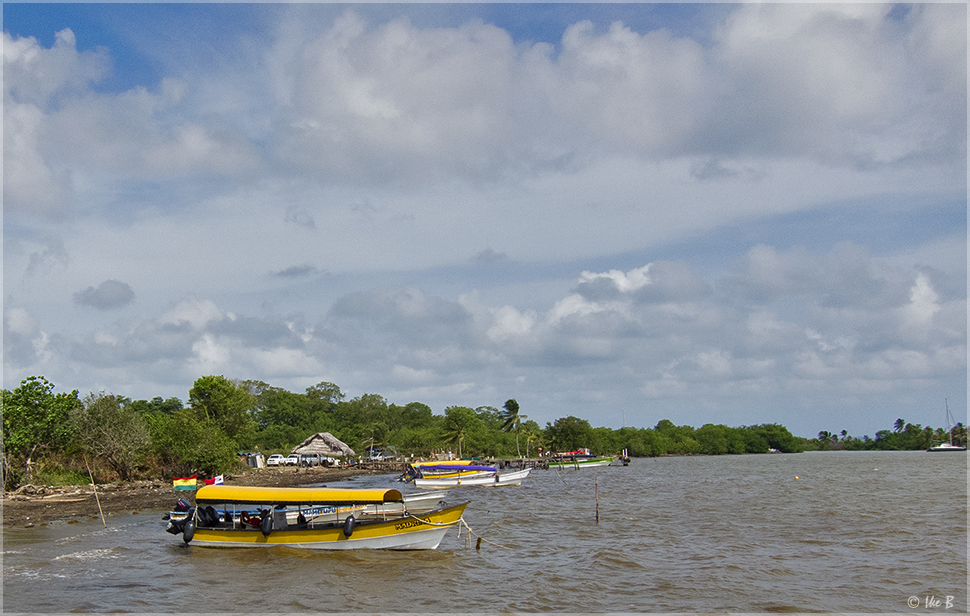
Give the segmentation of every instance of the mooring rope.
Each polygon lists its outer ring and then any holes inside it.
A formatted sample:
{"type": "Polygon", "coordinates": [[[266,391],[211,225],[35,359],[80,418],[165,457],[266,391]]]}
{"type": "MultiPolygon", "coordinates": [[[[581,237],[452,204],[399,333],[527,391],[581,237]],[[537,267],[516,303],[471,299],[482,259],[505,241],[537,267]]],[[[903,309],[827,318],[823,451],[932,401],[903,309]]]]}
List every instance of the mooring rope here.
{"type": "MultiPolygon", "coordinates": [[[[507,547],[488,540],[478,534],[474,532],[464,519],[462,516],[459,521],[467,530],[469,535],[475,535],[478,539],[478,544],[475,549],[480,549],[480,545],[483,541],[497,547],[508,550],[512,551],[512,548],[507,547]]],[[[460,526],[459,528],[459,536],[460,534],[460,526]]]]}
{"type": "MultiPolygon", "coordinates": [[[[562,477],[560,473],[558,467],[556,470],[558,478],[563,482],[564,485],[568,485],[562,477]]],[[[560,466],[561,468],[561,463],[560,466]]]]}
{"type": "Polygon", "coordinates": [[[513,549],[506,546],[501,545],[486,539],[471,529],[463,517],[460,517],[458,521],[449,523],[435,523],[424,519],[407,512],[407,517],[416,519],[427,525],[438,526],[446,526],[459,525],[459,539],[461,532],[461,524],[465,527],[470,535],[474,535],[478,537],[479,543],[478,549],[480,549],[480,542],[488,543],[497,547],[511,551],[513,549]]]}

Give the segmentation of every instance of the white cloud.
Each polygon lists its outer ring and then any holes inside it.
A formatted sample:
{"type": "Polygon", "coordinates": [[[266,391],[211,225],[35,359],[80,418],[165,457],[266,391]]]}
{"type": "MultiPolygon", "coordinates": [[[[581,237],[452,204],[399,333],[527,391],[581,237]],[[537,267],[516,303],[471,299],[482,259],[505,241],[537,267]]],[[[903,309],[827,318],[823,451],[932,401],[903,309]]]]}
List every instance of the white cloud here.
{"type": "Polygon", "coordinates": [[[193,297],[180,302],[160,318],[159,322],[163,325],[169,324],[174,325],[189,324],[193,329],[200,330],[213,321],[222,319],[225,315],[211,300],[198,300],[193,297]]]}
{"type": "Polygon", "coordinates": [[[474,22],[458,28],[419,29],[402,19],[371,27],[349,10],[326,32],[308,43],[300,52],[292,105],[280,120],[276,153],[287,164],[336,179],[389,179],[409,183],[415,179],[446,177],[439,174],[474,177],[495,172],[507,165],[508,139],[514,134],[515,124],[509,99],[515,88],[514,77],[515,50],[509,35],[494,26],[474,22]]]}
{"type": "Polygon", "coordinates": [[[53,48],[44,48],[33,38],[15,38],[4,32],[4,197],[5,207],[41,214],[61,213],[73,190],[72,179],[78,173],[153,180],[207,173],[237,175],[252,171],[258,162],[255,147],[234,129],[216,122],[206,125],[178,119],[170,123],[186,86],[166,79],[157,95],[140,88],[118,94],[97,94],[91,88],[105,76],[111,63],[107,50],[77,52],[74,34],[67,28],[57,34],[53,48]]]}
{"type": "MultiPolygon", "coordinates": [[[[966,125],[951,102],[965,91],[965,52],[945,14],[958,24],[959,8],[914,9],[905,21],[892,18],[889,5],[801,5],[740,5],[721,26],[710,49],[661,29],[640,34],[617,22],[601,33],[587,20],[565,29],[557,56],[547,44],[514,43],[503,30],[475,21],[456,28],[420,29],[404,19],[371,25],[351,11],[336,20],[329,31],[307,43],[299,57],[291,106],[284,115],[275,152],[288,163],[343,179],[439,180],[446,177],[494,179],[508,173],[587,164],[594,159],[629,156],[662,159],[687,155],[718,158],[794,156],[831,164],[865,168],[966,149],[950,130],[966,125]],[[933,62],[935,71],[921,70],[922,62],[933,62]],[[919,95],[898,96],[904,89],[919,95]]],[[[280,43],[291,50],[291,38],[280,43]]]]}
{"type": "Polygon", "coordinates": [[[511,306],[504,306],[493,311],[494,321],[492,326],[488,328],[487,335],[492,341],[497,342],[528,334],[536,324],[536,314],[532,311],[521,311],[511,306]]]}
{"type": "Polygon", "coordinates": [[[5,375],[10,375],[18,382],[29,375],[25,373],[38,369],[46,369],[54,359],[55,352],[52,348],[49,334],[41,330],[38,321],[25,308],[16,306],[4,307],[3,356],[3,362],[5,375]]]}
{"type": "Polygon", "coordinates": [[[917,275],[915,282],[911,290],[910,297],[910,302],[905,308],[907,315],[911,321],[917,324],[927,324],[940,309],[938,301],[939,297],[930,284],[926,276],[921,273],[917,275]]]}

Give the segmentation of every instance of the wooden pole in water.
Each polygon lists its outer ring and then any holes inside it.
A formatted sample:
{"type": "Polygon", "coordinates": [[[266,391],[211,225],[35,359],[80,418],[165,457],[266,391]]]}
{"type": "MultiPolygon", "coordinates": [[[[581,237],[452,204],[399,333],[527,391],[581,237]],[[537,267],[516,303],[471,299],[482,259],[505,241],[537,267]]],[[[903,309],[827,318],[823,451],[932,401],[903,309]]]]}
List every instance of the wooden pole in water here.
{"type": "Polygon", "coordinates": [[[91,480],[92,488],[96,497],[96,500],[103,524],[106,529],[106,522],[104,516],[103,511],[101,507],[95,483],[93,479],[93,475],[90,468],[85,455],[84,457],[86,466],[89,472],[89,476],[91,480]]]}
{"type": "Polygon", "coordinates": [[[594,476],[593,481],[593,485],[596,489],[596,523],[599,524],[600,518],[600,485],[598,480],[594,476]]]}

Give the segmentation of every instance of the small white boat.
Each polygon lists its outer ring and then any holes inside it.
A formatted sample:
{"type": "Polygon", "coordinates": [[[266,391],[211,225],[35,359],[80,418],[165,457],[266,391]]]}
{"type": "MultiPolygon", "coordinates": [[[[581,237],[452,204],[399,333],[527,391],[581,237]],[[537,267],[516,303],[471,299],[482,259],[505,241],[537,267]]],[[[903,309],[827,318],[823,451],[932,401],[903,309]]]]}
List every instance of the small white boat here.
{"type": "Polygon", "coordinates": [[[963,451],[964,453],[968,449],[964,446],[953,445],[953,444],[948,442],[944,442],[933,446],[927,449],[928,452],[945,452],[949,451],[956,452],[963,451]]]}
{"type": "Polygon", "coordinates": [[[498,473],[493,476],[483,476],[479,475],[464,477],[418,477],[414,479],[414,487],[440,489],[464,486],[477,486],[494,487],[517,486],[521,485],[522,481],[529,476],[531,469],[525,469],[504,473],[498,473]]]}

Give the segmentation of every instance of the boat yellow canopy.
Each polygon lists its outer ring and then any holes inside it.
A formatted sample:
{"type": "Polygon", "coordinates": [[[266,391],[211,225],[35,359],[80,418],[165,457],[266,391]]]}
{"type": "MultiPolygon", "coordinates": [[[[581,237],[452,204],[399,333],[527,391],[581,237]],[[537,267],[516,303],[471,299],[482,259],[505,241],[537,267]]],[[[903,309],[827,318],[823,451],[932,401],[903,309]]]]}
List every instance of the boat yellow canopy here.
{"type": "Polygon", "coordinates": [[[198,489],[195,500],[199,503],[245,503],[275,505],[299,505],[303,504],[334,505],[373,504],[403,501],[402,493],[395,489],[356,489],[287,487],[283,488],[221,485],[208,485],[198,489]]]}

